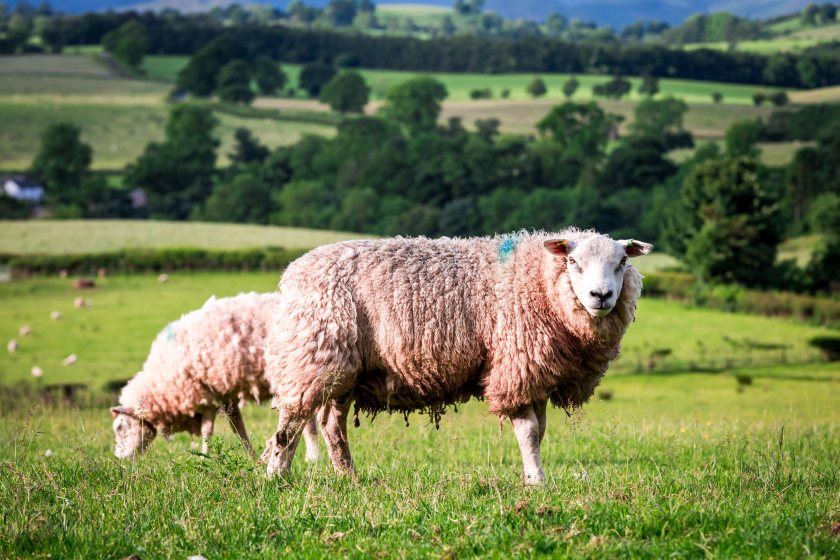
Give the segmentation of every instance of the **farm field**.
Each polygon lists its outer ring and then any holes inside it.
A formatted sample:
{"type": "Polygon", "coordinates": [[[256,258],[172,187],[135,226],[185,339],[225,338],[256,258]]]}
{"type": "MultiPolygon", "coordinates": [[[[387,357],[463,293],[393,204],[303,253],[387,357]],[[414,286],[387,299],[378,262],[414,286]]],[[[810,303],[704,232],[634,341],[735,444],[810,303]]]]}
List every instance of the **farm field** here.
{"type": "MultiPolygon", "coordinates": [[[[487,414],[485,403],[473,402],[445,414],[437,431],[424,416],[412,415],[406,428],[402,417],[381,415],[371,424],[366,417],[350,436],[358,471],[357,481],[337,477],[325,460],[308,467],[297,457],[292,474],[284,480],[265,480],[262,467],[251,463],[222,419],[208,457],[190,452],[186,435],[155,443],[139,463],[118,462],[112,455],[111,417],[105,406],[89,409],[25,407],[0,412],[0,490],[6,498],[4,522],[0,525],[0,555],[12,557],[124,557],[175,557],[198,553],[210,558],[254,557],[395,556],[410,558],[480,556],[499,557],[714,556],[833,557],[840,553],[840,542],[832,533],[838,521],[840,410],[837,406],[838,369],[830,364],[816,363],[698,373],[608,374],[600,389],[612,398],[594,401],[568,419],[562,410],[550,409],[542,456],[548,482],[544,488],[526,489],[519,484],[520,456],[511,429],[487,414]],[[735,374],[750,376],[752,384],[738,390],[735,374]]],[[[12,337],[24,320],[34,328],[17,353],[0,358],[0,391],[26,376],[36,355],[44,371],[43,383],[81,381],[94,385],[135,373],[156,331],[181,312],[199,306],[211,292],[220,297],[244,290],[272,290],[277,274],[176,274],[164,285],[150,275],[110,278],[88,295],[94,302],[92,309],[73,309],[68,279],[36,279],[0,285],[0,332],[12,337]],[[79,353],[79,362],[67,368],[55,362],[71,351],[79,353]],[[48,320],[53,307],[65,312],[63,321],[48,320]]],[[[691,309],[665,301],[642,300],[638,321],[631,326],[626,346],[664,344],[698,335],[717,350],[716,335],[771,334],[781,340],[798,340],[813,329],[781,321],[691,309]]],[[[246,424],[258,449],[271,433],[277,416],[267,406],[245,408],[246,424]]]]}
{"type": "MultiPolygon", "coordinates": [[[[168,111],[166,97],[170,89],[169,85],[148,81],[117,79],[98,74],[103,71],[91,56],[60,56],[25,57],[29,72],[18,73],[22,63],[15,56],[0,57],[0,151],[0,169],[19,170],[28,168],[39,147],[42,133],[51,123],[68,122],[81,127],[83,140],[94,148],[94,169],[120,169],[137,158],[143,151],[147,143],[162,140],[168,111]],[[57,70],[64,58],[72,71],[63,74],[57,70]]],[[[233,143],[233,133],[237,127],[248,127],[263,144],[273,147],[294,143],[304,134],[332,135],[334,127],[309,123],[242,118],[220,113],[217,134],[221,141],[218,161],[226,166],[233,143]]]]}
{"type": "MultiPolygon", "coordinates": [[[[535,74],[467,74],[434,73],[428,74],[444,83],[449,93],[448,99],[452,101],[469,101],[472,89],[490,88],[494,98],[501,98],[502,89],[510,89],[510,99],[517,100],[530,99],[526,89],[535,74]]],[[[778,89],[761,86],[669,79],[661,79],[660,84],[661,96],[672,95],[683,99],[687,102],[709,102],[713,92],[718,91],[723,94],[725,103],[748,105],[752,103],[752,93],[758,89],[770,92],[778,89]]],[[[372,100],[382,99],[389,88],[410,78],[426,74],[415,72],[359,69],[371,89],[372,100]]],[[[181,68],[186,65],[189,57],[167,56],[149,56],[144,59],[143,67],[150,78],[173,82],[181,68]]],[[[572,74],[541,74],[548,88],[547,98],[557,102],[565,99],[562,93],[562,85],[572,74]]],[[[580,86],[573,99],[577,100],[592,99],[592,86],[609,80],[609,76],[577,75],[580,86]]],[[[282,69],[289,76],[290,85],[297,87],[301,65],[282,63],[282,69]]],[[[626,98],[638,100],[642,99],[637,90],[642,79],[630,77],[634,91],[626,98]]]]}
{"type": "Polygon", "coordinates": [[[69,254],[106,252],[124,249],[150,249],[188,247],[212,249],[241,249],[267,247],[283,247],[289,249],[306,249],[343,240],[370,237],[363,234],[301,228],[237,224],[227,224],[192,222],[171,222],[148,220],[120,220],[0,221],[0,254],[69,254]]]}
{"type": "MultiPolygon", "coordinates": [[[[19,339],[20,350],[0,355],[0,385],[30,379],[30,369],[36,365],[43,369],[45,382],[100,384],[128,377],[138,370],[153,338],[165,325],[185,312],[198,307],[212,295],[222,297],[253,290],[265,292],[275,290],[279,277],[278,273],[253,273],[231,274],[173,273],[166,284],[159,284],[156,275],[117,276],[98,281],[97,289],[81,294],[72,288],[70,279],[42,278],[0,284],[0,297],[4,311],[0,321],[0,335],[4,341],[16,338],[20,326],[27,325],[34,329],[31,336],[19,339]],[[93,308],[75,309],[72,300],[80,295],[93,300],[93,308]],[[62,360],[73,352],[79,356],[78,363],[67,367],[61,365],[62,360]],[[50,320],[51,311],[59,311],[65,316],[61,321],[50,320]]],[[[636,320],[624,340],[622,355],[611,370],[617,374],[648,370],[673,371],[702,368],[724,369],[728,367],[765,364],[812,362],[821,358],[808,344],[808,340],[832,331],[791,321],[688,307],[679,303],[654,299],[642,299],[636,320]],[[785,347],[762,349],[759,345],[780,345],[785,347]]]]}

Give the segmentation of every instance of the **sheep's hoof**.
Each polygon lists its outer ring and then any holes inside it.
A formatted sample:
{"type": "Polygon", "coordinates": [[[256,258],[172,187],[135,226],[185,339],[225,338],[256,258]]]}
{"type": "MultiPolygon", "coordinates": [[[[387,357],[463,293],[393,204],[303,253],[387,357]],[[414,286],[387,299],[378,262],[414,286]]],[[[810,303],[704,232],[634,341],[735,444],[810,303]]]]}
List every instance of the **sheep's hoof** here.
{"type": "Polygon", "coordinates": [[[522,481],[524,486],[528,486],[532,487],[537,486],[541,486],[545,484],[545,478],[542,472],[537,473],[529,474],[523,474],[522,481]]]}

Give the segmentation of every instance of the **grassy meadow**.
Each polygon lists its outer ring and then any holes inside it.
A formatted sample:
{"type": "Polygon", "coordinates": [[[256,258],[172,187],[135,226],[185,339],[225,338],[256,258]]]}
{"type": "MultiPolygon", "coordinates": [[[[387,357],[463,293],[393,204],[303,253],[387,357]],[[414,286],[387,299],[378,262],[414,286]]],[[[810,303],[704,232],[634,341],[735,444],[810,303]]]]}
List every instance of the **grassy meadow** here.
{"type": "MultiPolygon", "coordinates": [[[[548,481],[544,488],[524,489],[519,482],[520,456],[510,427],[487,415],[484,403],[473,402],[448,412],[436,431],[424,416],[412,415],[406,428],[402,417],[381,415],[371,425],[366,418],[350,435],[358,472],[357,481],[337,477],[325,460],[311,467],[298,460],[288,479],[266,481],[262,468],[249,460],[221,418],[209,456],[191,453],[186,435],[153,443],[148,454],[136,463],[118,462],[112,455],[111,418],[104,406],[92,409],[25,407],[0,411],[0,488],[6,500],[0,531],[0,557],[181,557],[198,553],[210,558],[322,557],[326,556],[426,558],[476,556],[501,558],[560,557],[833,557],[840,553],[840,540],[834,534],[838,520],[840,409],[837,405],[838,369],[830,364],[807,365],[780,365],[707,373],[608,374],[600,388],[610,399],[598,398],[568,419],[561,410],[551,410],[542,458],[548,481]],[[740,389],[734,374],[749,375],[753,383],[740,389]]],[[[26,378],[35,358],[45,372],[39,383],[82,381],[95,385],[107,379],[128,377],[139,367],[154,333],[178,314],[201,304],[207,296],[274,288],[277,274],[174,274],[168,283],[159,285],[154,276],[114,277],[84,295],[94,299],[92,309],[72,309],[74,293],[66,279],[36,279],[0,285],[0,331],[10,338],[25,321],[34,329],[17,353],[0,358],[1,386],[26,378]],[[71,350],[80,356],[75,366],[61,366],[58,361],[71,350]],[[53,307],[65,312],[61,322],[48,319],[53,307]]],[[[628,336],[625,353],[632,357],[633,346],[703,338],[711,346],[721,334],[773,336],[781,340],[803,340],[812,330],[799,324],[687,308],[664,301],[644,300],[628,336]]],[[[257,448],[270,434],[277,417],[266,407],[247,406],[246,423],[257,448]]]]}

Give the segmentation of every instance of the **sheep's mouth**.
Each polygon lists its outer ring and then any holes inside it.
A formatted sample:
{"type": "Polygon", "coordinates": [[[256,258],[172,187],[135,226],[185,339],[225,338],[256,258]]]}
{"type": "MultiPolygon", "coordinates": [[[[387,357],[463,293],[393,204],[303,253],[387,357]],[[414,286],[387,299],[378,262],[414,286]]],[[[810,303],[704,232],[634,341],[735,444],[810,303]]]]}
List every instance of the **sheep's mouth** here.
{"type": "Polygon", "coordinates": [[[594,317],[602,317],[607,315],[613,310],[614,306],[602,304],[598,304],[588,308],[589,313],[594,317]]]}

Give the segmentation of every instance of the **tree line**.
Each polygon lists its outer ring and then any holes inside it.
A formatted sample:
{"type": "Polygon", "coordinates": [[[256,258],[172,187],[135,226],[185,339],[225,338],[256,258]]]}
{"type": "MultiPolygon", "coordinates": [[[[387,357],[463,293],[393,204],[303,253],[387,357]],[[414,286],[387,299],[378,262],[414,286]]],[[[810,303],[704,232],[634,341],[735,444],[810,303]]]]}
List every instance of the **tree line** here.
{"type": "Polygon", "coordinates": [[[518,37],[453,36],[432,41],[406,37],[392,37],[314,28],[246,24],[227,27],[210,18],[169,13],[160,14],[127,12],[51,17],[41,33],[44,43],[57,51],[67,44],[99,44],[106,35],[134,20],[143,28],[147,54],[193,54],[219,37],[226,36],[243,45],[250,57],[264,56],[289,63],[319,62],[336,65],[382,69],[439,72],[549,72],[652,76],[793,87],[816,87],[840,83],[840,56],[830,50],[816,49],[794,54],[763,55],[738,52],[723,52],[704,49],[687,51],[652,45],[627,45],[593,42],[571,42],[540,36],[518,37]]]}
{"type": "MultiPolygon", "coordinates": [[[[30,173],[44,181],[57,217],[136,215],[162,219],[243,222],[334,229],[386,235],[474,235],[507,232],[523,228],[593,227],[616,236],[644,238],[677,256],[704,280],[733,282],[751,287],[827,291],[833,285],[840,257],[840,147],[840,119],[823,123],[811,146],[803,147],[787,167],[770,167],[760,164],[761,121],[736,121],[727,132],[723,149],[713,143],[700,145],[692,157],[678,165],[667,156],[670,149],[694,145],[691,134],[682,127],[687,104],[675,98],[648,98],[639,103],[628,132],[607,150],[621,120],[593,103],[567,102],[553,107],[538,124],[535,137],[502,135],[496,119],[478,120],[469,131],[457,117],[440,124],[441,104],[448,94],[442,83],[424,76],[393,86],[377,116],[345,116],[334,138],[307,135],[295,144],[270,150],[246,129],[238,130],[229,168],[218,168],[217,118],[205,104],[174,104],[167,122],[165,140],[149,144],[140,157],[125,170],[123,190],[110,188],[89,169],[92,152],[81,140],[78,128],[59,124],[47,130],[30,173]],[[824,234],[827,241],[807,269],[776,263],[777,248],[783,237],[811,232],[824,234]],[[131,208],[126,195],[132,189],[143,189],[148,204],[141,210],[131,208]]],[[[349,71],[334,77],[350,76],[353,82],[359,75],[349,71]]],[[[808,120],[793,110],[792,120],[808,120]]]]}

